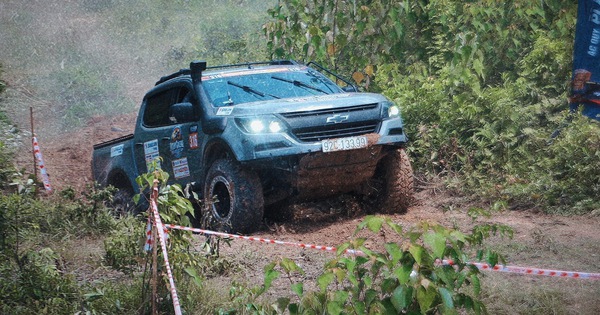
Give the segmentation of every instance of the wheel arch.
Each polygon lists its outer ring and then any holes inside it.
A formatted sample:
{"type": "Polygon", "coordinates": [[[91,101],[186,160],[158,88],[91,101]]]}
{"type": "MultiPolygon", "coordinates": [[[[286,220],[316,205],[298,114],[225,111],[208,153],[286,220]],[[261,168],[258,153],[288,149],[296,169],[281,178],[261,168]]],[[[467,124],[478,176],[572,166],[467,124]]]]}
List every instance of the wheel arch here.
{"type": "Polygon", "coordinates": [[[130,180],[125,171],[121,169],[116,169],[111,171],[107,177],[106,182],[106,186],[111,185],[120,190],[125,190],[129,192],[133,195],[136,192],[133,185],[130,180]]]}
{"type": "Polygon", "coordinates": [[[203,173],[206,173],[208,169],[216,160],[223,158],[229,158],[236,159],[235,155],[230,147],[224,140],[220,139],[214,139],[213,141],[209,142],[206,146],[203,156],[203,169],[206,171],[203,173]]]}

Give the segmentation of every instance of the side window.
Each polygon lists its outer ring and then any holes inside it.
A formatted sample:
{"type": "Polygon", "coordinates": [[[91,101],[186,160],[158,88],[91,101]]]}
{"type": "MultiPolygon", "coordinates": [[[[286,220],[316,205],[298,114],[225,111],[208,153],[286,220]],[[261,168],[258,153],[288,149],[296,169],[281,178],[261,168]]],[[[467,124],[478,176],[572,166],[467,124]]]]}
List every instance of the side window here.
{"type": "MultiPolygon", "coordinates": [[[[181,123],[181,121],[177,121],[173,119],[173,105],[184,102],[191,102],[191,92],[187,87],[179,86],[155,94],[147,98],[144,114],[143,122],[146,127],[159,127],[177,123],[181,123]]],[[[191,119],[195,115],[187,115],[191,119]]]]}

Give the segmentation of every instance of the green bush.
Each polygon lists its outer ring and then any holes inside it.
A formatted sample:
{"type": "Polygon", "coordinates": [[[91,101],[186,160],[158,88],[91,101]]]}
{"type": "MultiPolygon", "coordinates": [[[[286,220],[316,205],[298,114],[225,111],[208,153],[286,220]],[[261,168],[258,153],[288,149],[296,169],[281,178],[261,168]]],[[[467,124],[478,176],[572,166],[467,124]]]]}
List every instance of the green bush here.
{"type": "Polygon", "coordinates": [[[60,257],[51,248],[29,249],[20,255],[17,260],[0,255],[0,274],[3,279],[0,283],[0,312],[4,314],[72,314],[77,310],[79,302],[78,295],[78,289],[72,276],[62,274],[57,265],[60,261],[60,257]]]}
{"type": "Polygon", "coordinates": [[[145,240],[145,224],[137,218],[129,216],[120,219],[116,228],[111,231],[104,241],[105,253],[104,259],[106,264],[117,270],[130,274],[141,269],[142,264],[145,254],[143,251],[145,240]]]}
{"type": "Polygon", "coordinates": [[[111,72],[108,67],[97,63],[91,63],[82,58],[77,62],[64,68],[65,69],[57,73],[53,74],[53,78],[48,78],[55,86],[48,92],[50,97],[63,106],[59,111],[64,126],[74,127],[83,125],[88,119],[94,116],[114,114],[115,113],[124,113],[132,111],[135,107],[133,103],[125,97],[125,92],[120,79],[109,76],[111,72]]]}
{"type": "MultiPolygon", "coordinates": [[[[63,191],[53,198],[43,200],[37,199],[35,188],[32,182],[20,183],[20,178],[12,180],[19,188],[12,192],[3,192],[0,197],[0,312],[8,314],[74,314],[80,307],[82,293],[73,274],[67,271],[64,258],[57,249],[71,238],[99,235],[105,232],[114,225],[114,218],[108,214],[107,209],[101,207],[100,199],[94,201],[84,198],[75,198],[72,190],[63,191]]],[[[86,198],[101,198],[105,193],[88,193],[86,198]]]]}
{"type": "Polygon", "coordinates": [[[560,131],[559,136],[541,150],[534,161],[529,162],[531,171],[528,176],[523,176],[526,180],[514,186],[509,186],[509,190],[515,197],[537,199],[550,206],[550,211],[565,214],[583,214],[600,208],[600,201],[597,197],[600,193],[600,124],[578,115],[574,117],[573,121],[560,131]]]}
{"type": "Polygon", "coordinates": [[[290,288],[295,296],[293,300],[283,295],[269,306],[252,304],[248,307],[255,311],[271,314],[287,312],[291,314],[437,314],[457,314],[465,310],[478,314],[487,313],[485,306],[479,299],[480,291],[480,274],[478,268],[469,264],[470,250],[476,250],[476,257],[492,265],[497,264],[501,258],[497,253],[482,248],[484,239],[493,234],[512,236],[512,229],[498,225],[476,225],[471,233],[467,234],[435,224],[422,223],[406,231],[388,218],[369,216],[357,227],[355,234],[367,230],[383,238],[385,244],[366,246],[367,238],[358,238],[339,247],[337,251],[338,257],[326,263],[325,270],[317,279],[318,290],[314,292],[305,291],[303,282],[293,281],[304,271],[290,259],[281,259],[265,267],[265,279],[261,294],[270,288],[273,281],[282,274],[291,282],[290,288]],[[443,260],[452,261],[452,264],[444,264],[443,260]],[[352,254],[356,250],[363,254],[352,254]]]}
{"type": "Polygon", "coordinates": [[[458,2],[438,1],[400,3],[384,0],[341,3],[329,0],[321,3],[302,1],[284,1],[270,11],[273,18],[265,27],[268,48],[272,56],[316,60],[348,73],[362,73],[352,77],[365,88],[384,93],[401,107],[410,141],[409,149],[417,175],[427,180],[436,177],[444,177],[449,188],[484,199],[501,200],[513,208],[537,207],[549,212],[586,213],[598,208],[597,149],[593,142],[597,134],[596,123],[585,119],[576,120],[569,128],[564,128],[559,138],[551,142],[551,135],[565,124],[568,108],[567,97],[572,61],[576,8],[574,4],[565,5],[559,1],[458,2]]]}

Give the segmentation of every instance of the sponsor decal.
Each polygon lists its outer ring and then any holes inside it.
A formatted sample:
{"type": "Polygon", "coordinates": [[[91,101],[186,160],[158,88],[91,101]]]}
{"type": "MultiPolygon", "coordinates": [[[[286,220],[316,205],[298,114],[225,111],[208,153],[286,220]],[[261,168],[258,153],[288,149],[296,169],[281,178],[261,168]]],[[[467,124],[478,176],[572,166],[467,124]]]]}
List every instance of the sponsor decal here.
{"type": "Polygon", "coordinates": [[[184,158],[177,159],[172,161],[172,166],[174,175],[176,179],[179,179],[185,177],[190,176],[190,173],[188,164],[187,157],[182,157],[184,158]]]}
{"type": "Polygon", "coordinates": [[[124,146],[124,144],[122,144],[115,146],[111,147],[111,152],[110,156],[113,157],[119,156],[122,155],[124,146]]]}
{"type": "Polygon", "coordinates": [[[227,116],[231,114],[233,110],[233,106],[227,106],[223,107],[219,107],[216,114],[218,116],[227,116]]]}
{"type": "Polygon", "coordinates": [[[275,73],[293,71],[301,71],[306,69],[306,66],[292,66],[290,67],[278,67],[253,69],[247,70],[249,69],[245,69],[238,71],[234,71],[223,73],[211,75],[203,76],[201,81],[231,77],[247,75],[258,74],[271,73],[275,73]]]}
{"type": "Polygon", "coordinates": [[[180,126],[175,126],[171,134],[171,138],[169,146],[172,158],[181,158],[184,149],[184,145],[183,138],[180,126]]]}
{"type": "Polygon", "coordinates": [[[161,167],[159,158],[159,154],[158,139],[153,139],[155,140],[151,140],[144,143],[144,150],[145,160],[147,168],[148,171],[152,170],[152,162],[156,161],[157,165],[157,168],[160,169],[161,167]]]}

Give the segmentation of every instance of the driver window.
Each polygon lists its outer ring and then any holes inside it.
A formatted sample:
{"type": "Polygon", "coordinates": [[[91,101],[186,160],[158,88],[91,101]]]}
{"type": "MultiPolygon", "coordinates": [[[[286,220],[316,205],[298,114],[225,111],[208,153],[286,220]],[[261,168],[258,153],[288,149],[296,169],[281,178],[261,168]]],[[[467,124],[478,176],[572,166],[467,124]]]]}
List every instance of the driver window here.
{"type": "Polygon", "coordinates": [[[193,120],[196,116],[191,105],[184,106],[180,103],[191,103],[192,99],[192,92],[186,87],[180,86],[175,88],[157,93],[151,96],[146,99],[146,105],[144,113],[143,122],[146,127],[157,127],[175,124],[193,120]]]}

